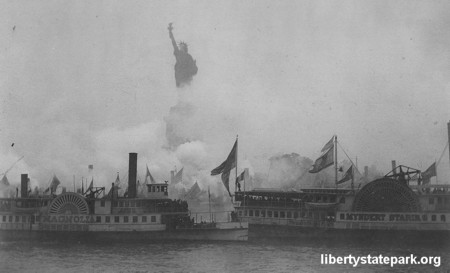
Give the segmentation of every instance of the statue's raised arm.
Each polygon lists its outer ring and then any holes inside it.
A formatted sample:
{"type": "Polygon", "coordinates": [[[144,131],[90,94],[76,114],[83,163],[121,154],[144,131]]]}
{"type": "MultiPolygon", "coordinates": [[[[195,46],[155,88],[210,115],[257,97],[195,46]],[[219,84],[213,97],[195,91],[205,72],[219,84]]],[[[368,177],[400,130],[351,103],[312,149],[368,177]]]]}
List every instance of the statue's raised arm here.
{"type": "Polygon", "coordinates": [[[169,36],[172,42],[173,48],[174,46],[174,51],[178,51],[179,49],[176,42],[172,32],[173,28],[172,23],[169,23],[168,29],[169,31],[169,36]]]}

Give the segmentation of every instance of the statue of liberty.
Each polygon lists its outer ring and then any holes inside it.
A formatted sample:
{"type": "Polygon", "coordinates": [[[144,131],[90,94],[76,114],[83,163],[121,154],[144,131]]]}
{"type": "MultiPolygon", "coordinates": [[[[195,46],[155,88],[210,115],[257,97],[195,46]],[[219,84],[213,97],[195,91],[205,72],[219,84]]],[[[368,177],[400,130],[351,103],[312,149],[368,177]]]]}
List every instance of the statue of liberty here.
{"type": "Polygon", "coordinates": [[[193,76],[197,74],[198,69],[196,65],[196,62],[188,52],[188,45],[184,42],[180,42],[177,46],[174,36],[172,32],[173,27],[171,22],[168,27],[169,32],[169,36],[172,42],[174,49],[174,54],[176,58],[175,71],[176,86],[181,88],[184,84],[188,84],[192,80],[193,76]]]}

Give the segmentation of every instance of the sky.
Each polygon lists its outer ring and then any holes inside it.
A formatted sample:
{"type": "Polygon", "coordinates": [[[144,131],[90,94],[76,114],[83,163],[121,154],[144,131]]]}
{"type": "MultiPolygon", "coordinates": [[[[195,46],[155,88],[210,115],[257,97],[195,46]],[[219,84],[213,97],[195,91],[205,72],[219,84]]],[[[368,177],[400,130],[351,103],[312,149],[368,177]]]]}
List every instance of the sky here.
{"type": "MultiPolygon", "coordinates": [[[[389,171],[392,161],[423,170],[440,157],[447,142],[447,123],[450,119],[450,3],[446,1],[108,1],[25,1],[0,1],[0,173],[5,172],[15,161],[24,156],[7,174],[11,183],[19,183],[21,173],[29,173],[32,185],[47,186],[54,173],[67,187],[87,176],[87,166],[93,163],[97,185],[106,186],[115,180],[117,172],[123,177],[127,172],[128,152],[138,152],[138,170],[143,177],[146,164],[157,180],[168,180],[170,169],[185,167],[186,187],[198,180],[202,188],[210,184],[221,190],[220,178],[208,174],[226,158],[237,136],[239,140],[238,171],[248,168],[253,172],[269,172],[269,158],[275,155],[295,153],[313,159],[317,158],[323,146],[335,133],[342,148],[359,166],[374,165],[385,174],[389,171]],[[199,69],[190,86],[176,89],[174,75],[175,60],[167,28],[173,21],[175,39],[187,42],[199,69]],[[190,112],[175,119],[176,129],[188,141],[170,148],[166,134],[166,124],[177,105],[189,105],[190,112]]],[[[450,168],[447,149],[438,167],[439,182],[448,183],[450,168]]],[[[338,151],[338,157],[345,159],[344,153],[338,151]]]]}

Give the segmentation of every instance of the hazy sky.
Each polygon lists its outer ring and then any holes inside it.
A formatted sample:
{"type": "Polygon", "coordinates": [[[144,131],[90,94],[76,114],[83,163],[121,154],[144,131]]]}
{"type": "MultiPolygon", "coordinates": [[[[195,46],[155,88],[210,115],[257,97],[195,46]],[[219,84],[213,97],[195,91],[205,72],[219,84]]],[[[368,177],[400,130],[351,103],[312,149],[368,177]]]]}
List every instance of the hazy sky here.
{"type": "MultiPolygon", "coordinates": [[[[20,173],[28,172],[35,183],[46,184],[54,172],[70,187],[75,174],[77,179],[86,173],[88,164],[94,164],[100,185],[114,181],[116,172],[127,173],[128,152],[138,152],[140,172],[148,165],[158,179],[167,179],[170,168],[185,166],[193,178],[217,180],[208,176],[209,171],[224,161],[238,134],[240,165],[267,172],[267,158],[275,154],[294,152],[315,159],[323,146],[335,133],[349,156],[358,158],[359,166],[376,164],[384,173],[388,171],[392,161],[424,170],[441,155],[447,140],[447,123],[450,117],[450,2],[446,1],[123,1],[33,1],[0,1],[0,172],[4,172],[19,156],[26,156],[8,175],[9,180],[18,182],[20,173]],[[173,68],[175,60],[167,29],[168,22],[173,22],[175,39],[187,42],[199,69],[190,87],[176,89],[173,68]],[[182,126],[192,141],[170,151],[166,149],[165,122],[169,109],[181,101],[187,101],[194,106],[195,112],[182,126]]],[[[449,162],[447,151],[437,172],[448,172],[449,162]]]]}

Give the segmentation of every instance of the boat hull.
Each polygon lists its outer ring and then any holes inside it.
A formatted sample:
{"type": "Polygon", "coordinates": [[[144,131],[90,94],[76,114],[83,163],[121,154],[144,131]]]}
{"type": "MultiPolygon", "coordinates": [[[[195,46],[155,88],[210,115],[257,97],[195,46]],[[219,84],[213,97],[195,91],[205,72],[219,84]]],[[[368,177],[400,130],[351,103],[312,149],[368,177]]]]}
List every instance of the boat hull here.
{"type": "Polygon", "coordinates": [[[406,244],[430,244],[450,247],[450,230],[427,231],[413,230],[401,230],[347,229],[323,228],[275,225],[249,224],[249,241],[257,242],[263,240],[269,240],[274,241],[278,240],[302,242],[343,243],[341,242],[370,245],[375,243],[378,244],[408,243],[406,244]]]}
{"type": "Polygon", "coordinates": [[[193,241],[201,240],[204,241],[248,241],[248,228],[219,229],[215,228],[206,229],[180,229],[164,231],[134,231],[130,232],[126,231],[106,232],[76,231],[41,231],[19,230],[0,230],[0,241],[13,241],[22,240],[45,241],[76,242],[101,243],[103,242],[136,243],[158,241],[178,240],[193,241]]]}

